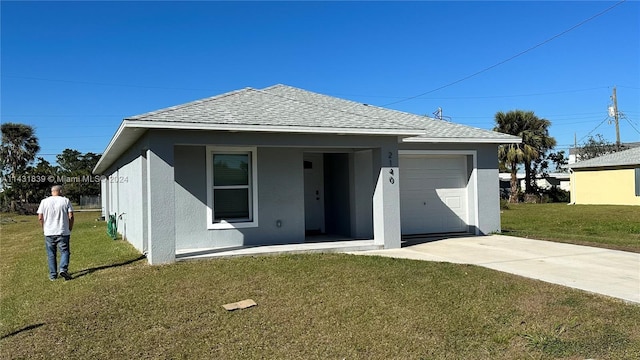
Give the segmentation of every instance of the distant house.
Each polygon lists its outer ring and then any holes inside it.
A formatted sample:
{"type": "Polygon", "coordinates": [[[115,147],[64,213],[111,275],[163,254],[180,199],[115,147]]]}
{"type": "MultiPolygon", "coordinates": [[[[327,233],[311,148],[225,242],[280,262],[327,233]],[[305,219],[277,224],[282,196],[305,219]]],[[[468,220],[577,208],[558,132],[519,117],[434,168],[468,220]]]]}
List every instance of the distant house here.
{"type": "Polygon", "coordinates": [[[640,146],[627,150],[613,153],[569,165],[571,176],[571,202],[577,204],[604,204],[627,205],[640,205],[640,146]]]}
{"type": "MultiPolygon", "coordinates": [[[[538,188],[546,190],[556,187],[565,191],[570,191],[570,173],[550,173],[545,176],[537,175],[535,181],[538,188]]],[[[499,175],[501,196],[507,199],[510,189],[511,173],[500,173],[499,175]]],[[[525,189],[525,173],[517,173],[517,178],[521,189],[525,189]]]]}
{"type": "Polygon", "coordinates": [[[402,235],[457,232],[480,235],[500,231],[500,221],[497,148],[499,144],[522,142],[518,137],[341,99],[283,85],[276,85],[263,89],[248,88],[124,119],[95,168],[94,173],[107,175],[102,184],[103,206],[107,214],[117,214],[128,241],[138,250],[145,253],[151,264],[169,263],[193,253],[227,248],[325,241],[329,239],[359,240],[377,248],[399,248],[402,235]]]}

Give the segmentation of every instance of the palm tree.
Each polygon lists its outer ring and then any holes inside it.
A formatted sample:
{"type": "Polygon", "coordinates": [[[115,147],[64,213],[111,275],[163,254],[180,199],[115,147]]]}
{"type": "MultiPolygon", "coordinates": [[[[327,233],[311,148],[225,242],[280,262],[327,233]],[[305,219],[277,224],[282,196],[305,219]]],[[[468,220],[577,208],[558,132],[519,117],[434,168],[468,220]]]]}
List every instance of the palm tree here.
{"type": "Polygon", "coordinates": [[[534,188],[533,186],[535,179],[532,179],[535,175],[532,169],[532,162],[541,157],[549,150],[553,148],[556,144],[555,138],[551,137],[548,129],[551,124],[549,120],[539,118],[534,115],[528,117],[527,130],[524,131],[522,135],[524,144],[536,150],[530,153],[533,155],[530,157],[525,156],[523,160],[525,172],[525,193],[530,194],[534,192],[534,188]]]}
{"type": "MultiPolygon", "coordinates": [[[[2,140],[2,144],[0,148],[0,169],[2,175],[17,176],[34,160],[37,153],[40,149],[34,129],[28,125],[13,123],[3,123],[1,126],[2,140]]],[[[20,200],[23,194],[16,194],[20,200]]]]}
{"type": "Polygon", "coordinates": [[[548,150],[555,146],[555,139],[549,136],[548,127],[551,125],[549,120],[538,118],[532,111],[514,110],[506,113],[502,112],[496,112],[495,117],[496,125],[493,130],[523,138],[521,144],[515,144],[501,145],[498,150],[499,161],[511,172],[511,189],[509,202],[517,202],[518,189],[517,172],[517,168],[520,163],[524,164],[526,176],[525,180],[526,184],[526,192],[531,193],[531,163],[540,157],[548,150]]]}

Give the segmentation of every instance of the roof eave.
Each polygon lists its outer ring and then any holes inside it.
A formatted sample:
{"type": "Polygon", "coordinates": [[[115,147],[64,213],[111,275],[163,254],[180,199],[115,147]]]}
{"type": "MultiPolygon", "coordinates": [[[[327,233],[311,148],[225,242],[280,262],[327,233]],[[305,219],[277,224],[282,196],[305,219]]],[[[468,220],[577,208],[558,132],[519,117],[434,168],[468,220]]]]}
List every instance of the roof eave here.
{"type": "Polygon", "coordinates": [[[360,135],[410,136],[415,136],[424,134],[424,130],[414,129],[378,129],[356,128],[319,127],[299,126],[273,125],[251,125],[207,123],[171,122],[164,122],[156,121],[152,122],[146,121],[126,120],[127,127],[132,127],[152,129],[201,130],[235,131],[244,132],[266,132],[289,133],[302,133],[360,135]]]}
{"type": "Polygon", "coordinates": [[[123,121],[120,125],[118,129],[110,141],[93,170],[93,174],[100,174],[104,172],[135,140],[141,136],[143,132],[140,132],[139,136],[130,143],[127,144],[126,149],[122,140],[125,134],[131,132],[127,125],[127,121],[123,121]]]}
{"type": "Polygon", "coordinates": [[[424,130],[406,129],[373,129],[351,128],[323,128],[317,127],[283,126],[246,125],[226,124],[213,124],[193,123],[171,122],[156,122],[133,120],[125,120],[121,124],[116,133],[113,137],[93,170],[93,174],[100,174],[115,162],[119,156],[123,153],[132,145],[149,129],[178,130],[199,130],[222,131],[253,132],[316,134],[359,135],[388,136],[414,136],[423,134],[424,130]]]}
{"type": "Polygon", "coordinates": [[[479,143],[502,144],[513,143],[515,144],[523,142],[520,138],[483,138],[479,137],[465,138],[434,137],[433,137],[411,137],[402,139],[402,142],[415,143],[479,143]]]}
{"type": "Polygon", "coordinates": [[[579,171],[584,170],[588,171],[589,170],[606,170],[629,169],[634,169],[639,167],[640,163],[635,163],[637,164],[625,164],[603,165],[593,165],[579,166],[575,167],[569,166],[570,170],[577,170],[579,171]]]}

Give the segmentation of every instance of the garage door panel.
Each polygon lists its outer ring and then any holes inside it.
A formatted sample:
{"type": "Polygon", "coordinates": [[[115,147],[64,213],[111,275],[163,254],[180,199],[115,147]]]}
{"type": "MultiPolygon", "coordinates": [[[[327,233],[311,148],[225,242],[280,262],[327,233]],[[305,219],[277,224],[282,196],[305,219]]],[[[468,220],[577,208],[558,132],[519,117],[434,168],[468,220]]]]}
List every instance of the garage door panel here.
{"type": "Polygon", "coordinates": [[[449,188],[454,189],[459,189],[464,186],[463,181],[458,177],[438,177],[426,176],[424,177],[418,177],[402,178],[401,180],[407,189],[415,189],[430,190],[434,191],[437,189],[445,189],[449,188]]]}
{"type": "Polygon", "coordinates": [[[400,155],[400,193],[402,234],[412,234],[454,232],[467,231],[467,173],[465,156],[413,155],[400,155]]]}

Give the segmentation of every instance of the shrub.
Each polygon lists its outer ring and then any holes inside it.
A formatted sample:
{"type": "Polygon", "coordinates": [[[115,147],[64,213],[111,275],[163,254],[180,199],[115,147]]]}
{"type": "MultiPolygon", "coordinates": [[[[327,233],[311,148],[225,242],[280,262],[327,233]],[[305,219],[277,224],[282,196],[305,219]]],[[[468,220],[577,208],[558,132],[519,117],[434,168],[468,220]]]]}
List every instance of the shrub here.
{"type": "Polygon", "coordinates": [[[542,190],[541,192],[544,197],[548,199],[546,202],[563,203],[568,203],[570,200],[570,192],[563,190],[556,186],[554,186],[549,189],[542,190]]]}
{"type": "Polygon", "coordinates": [[[511,207],[509,207],[509,203],[507,199],[500,199],[500,209],[505,210],[507,210],[511,207]]]}

